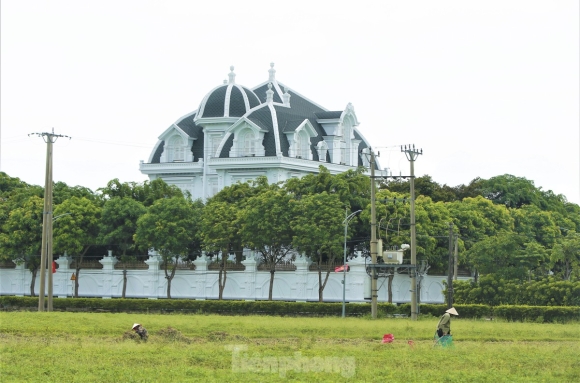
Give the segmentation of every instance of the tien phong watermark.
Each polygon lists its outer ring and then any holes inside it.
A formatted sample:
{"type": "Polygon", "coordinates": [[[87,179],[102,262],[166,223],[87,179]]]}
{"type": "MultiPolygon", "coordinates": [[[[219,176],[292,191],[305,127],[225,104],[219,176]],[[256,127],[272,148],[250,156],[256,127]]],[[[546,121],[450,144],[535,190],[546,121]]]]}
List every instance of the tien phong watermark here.
{"type": "Polygon", "coordinates": [[[264,373],[279,374],[280,377],[286,377],[287,372],[304,373],[318,373],[339,374],[344,377],[352,377],[355,373],[355,357],[308,357],[302,356],[301,352],[294,352],[292,356],[263,356],[256,352],[249,354],[247,345],[228,345],[224,347],[232,353],[232,371],[235,373],[264,373]]]}

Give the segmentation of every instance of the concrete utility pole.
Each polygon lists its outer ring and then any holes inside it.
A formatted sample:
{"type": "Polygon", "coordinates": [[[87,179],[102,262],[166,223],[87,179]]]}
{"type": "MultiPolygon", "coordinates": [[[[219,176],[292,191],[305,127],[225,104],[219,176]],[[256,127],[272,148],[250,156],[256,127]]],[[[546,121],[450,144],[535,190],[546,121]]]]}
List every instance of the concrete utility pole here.
{"type": "Polygon", "coordinates": [[[417,320],[418,309],[417,298],[417,282],[416,275],[417,273],[416,268],[417,263],[416,256],[416,236],[415,213],[414,167],[414,163],[418,156],[422,154],[422,149],[417,149],[416,151],[414,144],[413,146],[409,145],[408,149],[406,145],[401,147],[401,152],[404,152],[407,158],[410,162],[410,195],[411,193],[410,202],[410,213],[411,243],[411,265],[416,267],[411,269],[411,316],[412,320],[417,320]]]}
{"type": "Polygon", "coordinates": [[[375,169],[375,155],[371,148],[369,148],[370,156],[371,203],[371,236],[370,247],[372,268],[371,269],[371,315],[374,320],[377,316],[377,298],[378,298],[376,269],[374,267],[377,263],[377,242],[376,228],[377,224],[376,221],[376,213],[375,196],[376,192],[375,169]]]}
{"type": "Polygon", "coordinates": [[[454,236],[453,229],[453,223],[449,223],[449,249],[448,272],[448,279],[447,304],[448,308],[453,307],[453,276],[454,272],[453,263],[453,256],[454,258],[453,249],[454,236]]]}
{"type": "Polygon", "coordinates": [[[53,188],[52,173],[52,165],[53,143],[60,137],[69,137],[67,136],[54,134],[54,128],[51,133],[30,133],[29,135],[36,135],[43,138],[47,144],[46,166],[44,199],[43,218],[42,244],[41,255],[40,274],[39,297],[38,311],[45,311],[45,293],[47,269],[47,263],[49,268],[48,277],[48,298],[47,311],[53,311],[53,277],[52,273],[53,253],[52,228],[53,224],[52,197],[53,188]]]}

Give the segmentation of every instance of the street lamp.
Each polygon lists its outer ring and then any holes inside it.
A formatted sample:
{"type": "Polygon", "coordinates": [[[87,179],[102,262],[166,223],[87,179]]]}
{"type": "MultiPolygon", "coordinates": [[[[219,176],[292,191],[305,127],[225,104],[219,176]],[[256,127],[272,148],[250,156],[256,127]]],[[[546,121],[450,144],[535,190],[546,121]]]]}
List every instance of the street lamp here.
{"type": "Polygon", "coordinates": [[[343,272],[343,281],[342,279],[343,286],[342,309],[342,318],[345,318],[345,299],[346,277],[346,272],[347,268],[346,263],[346,251],[347,235],[347,231],[348,225],[350,221],[354,216],[363,210],[359,210],[354,212],[347,216],[347,211],[345,211],[345,220],[343,221],[344,227],[344,249],[343,272]]]}

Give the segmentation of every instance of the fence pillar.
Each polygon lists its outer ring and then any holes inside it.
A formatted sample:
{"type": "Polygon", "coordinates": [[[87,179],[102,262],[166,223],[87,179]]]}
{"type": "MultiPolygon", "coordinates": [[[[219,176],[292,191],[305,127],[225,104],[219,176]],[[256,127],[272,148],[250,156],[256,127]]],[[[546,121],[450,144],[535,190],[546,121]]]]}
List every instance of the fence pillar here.
{"type": "Polygon", "coordinates": [[[103,290],[102,299],[110,299],[113,294],[113,287],[117,287],[117,284],[113,285],[114,268],[116,263],[119,262],[117,258],[112,256],[112,250],[108,250],[108,255],[103,257],[99,262],[103,265],[102,274],[103,272],[103,290]]]}
{"type": "Polygon", "coordinates": [[[297,279],[295,291],[296,293],[294,298],[298,302],[306,302],[308,295],[307,286],[308,280],[308,276],[309,268],[312,263],[310,259],[303,254],[300,254],[298,258],[293,262],[296,267],[296,272],[297,279]]]}
{"type": "Polygon", "coordinates": [[[25,262],[21,259],[16,259],[11,261],[15,263],[16,278],[12,279],[11,288],[11,292],[15,293],[15,296],[24,296],[25,286],[25,282],[27,274],[26,272],[27,270],[25,266],[25,262]]]}
{"type": "Polygon", "coordinates": [[[70,280],[74,271],[75,270],[69,269],[72,262],[72,258],[67,255],[66,250],[63,256],[62,255],[55,261],[59,266],[55,275],[53,279],[53,285],[54,293],[56,293],[58,298],[67,298],[70,291],[70,295],[73,296],[73,281],[70,280]]]}
{"type": "Polygon", "coordinates": [[[157,299],[159,296],[159,292],[158,290],[160,286],[159,282],[160,272],[160,266],[162,262],[162,257],[152,250],[150,250],[149,254],[149,258],[144,262],[149,266],[148,271],[148,280],[149,286],[144,286],[146,292],[148,287],[149,293],[149,299],[157,299]]]}
{"type": "Polygon", "coordinates": [[[245,267],[244,276],[245,274],[245,284],[246,294],[245,301],[251,301],[255,300],[255,289],[256,281],[257,265],[257,261],[255,257],[255,253],[252,251],[246,255],[246,259],[241,262],[245,267]]]}
{"type": "Polygon", "coordinates": [[[196,267],[195,272],[196,294],[196,300],[206,300],[206,288],[207,278],[208,266],[211,261],[204,250],[201,255],[201,256],[194,260],[193,262],[196,267]]]}
{"type": "Polygon", "coordinates": [[[357,256],[346,263],[349,267],[349,271],[347,272],[345,284],[346,294],[346,301],[355,301],[364,299],[364,292],[365,280],[370,281],[370,277],[366,271],[366,263],[361,251],[357,251],[357,256]]]}

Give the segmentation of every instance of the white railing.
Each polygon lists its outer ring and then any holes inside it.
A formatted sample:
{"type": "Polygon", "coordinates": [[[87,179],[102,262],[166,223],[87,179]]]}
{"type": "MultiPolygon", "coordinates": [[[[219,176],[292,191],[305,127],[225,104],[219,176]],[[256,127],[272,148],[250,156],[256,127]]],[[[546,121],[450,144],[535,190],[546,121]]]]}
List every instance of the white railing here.
{"type": "MultiPolygon", "coordinates": [[[[208,267],[212,261],[205,256],[193,261],[196,270],[178,269],[171,283],[171,298],[194,299],[218,299],[218,270],[208,267]]],[[[311,263],[307,258],[300,257],[294,263],[296,271],[276,272],[274,278],[273,298],[277,300],[296,301],[318,301],[318,275],[316,271],[309,271],[311,263]]],[[[270,272],[258,270],[258,262],[251,257],[243,262],[245,271],[228,271],[223,299],[248,300],[268,300],[270,272]]],[[[114,266],[118,261],[116,257],[106,256],[98,262],[103,265],[102,269],[81,269],[79,277],[79,296],[109,298],[121,296],[123,285],[123,270],[114,266]]],[[[160,257],[152,254],[146,262],[147,269],[128,269],[126,297],[143,298],[165,298],[167,282],[160,257]]],[[[0,295],[14,295],[21,296],[30,295],[31,273],[22,263],[13,268],[0,268],[0,295]]],[[[346,273],[346,302],[365,302],[364,291],[368,277],[364,260],[359,257],[349,262],[350,271],[346,273]]],[[[53,293],[55,297],[72,297],[74,290],[74,282],[71,277],[75,270],[71,268],[72,260],[68,257],[60,257],[55,261],[60,265],[53,277],[53,293]]],[[[444,276],[433,276],[425,275],[422,281],[420,301],[424,303],[444,303],[444,276]]],[[[392,286],[393,303],[410,302],[410,277],[405,274],[395,274],[392,286]]],[[[342,301],[342,272],[332,272],[324,290],[324,301],[331,302],[342,301]]],[[[388,301],[387,283],[379,279],[378,302],[388,301]]],[[[36,276],[35,291],[37,295],[40,276],[36,276]]],[[[466,280],[471,278],[461,277],[459,279],[466,280]]]]}

